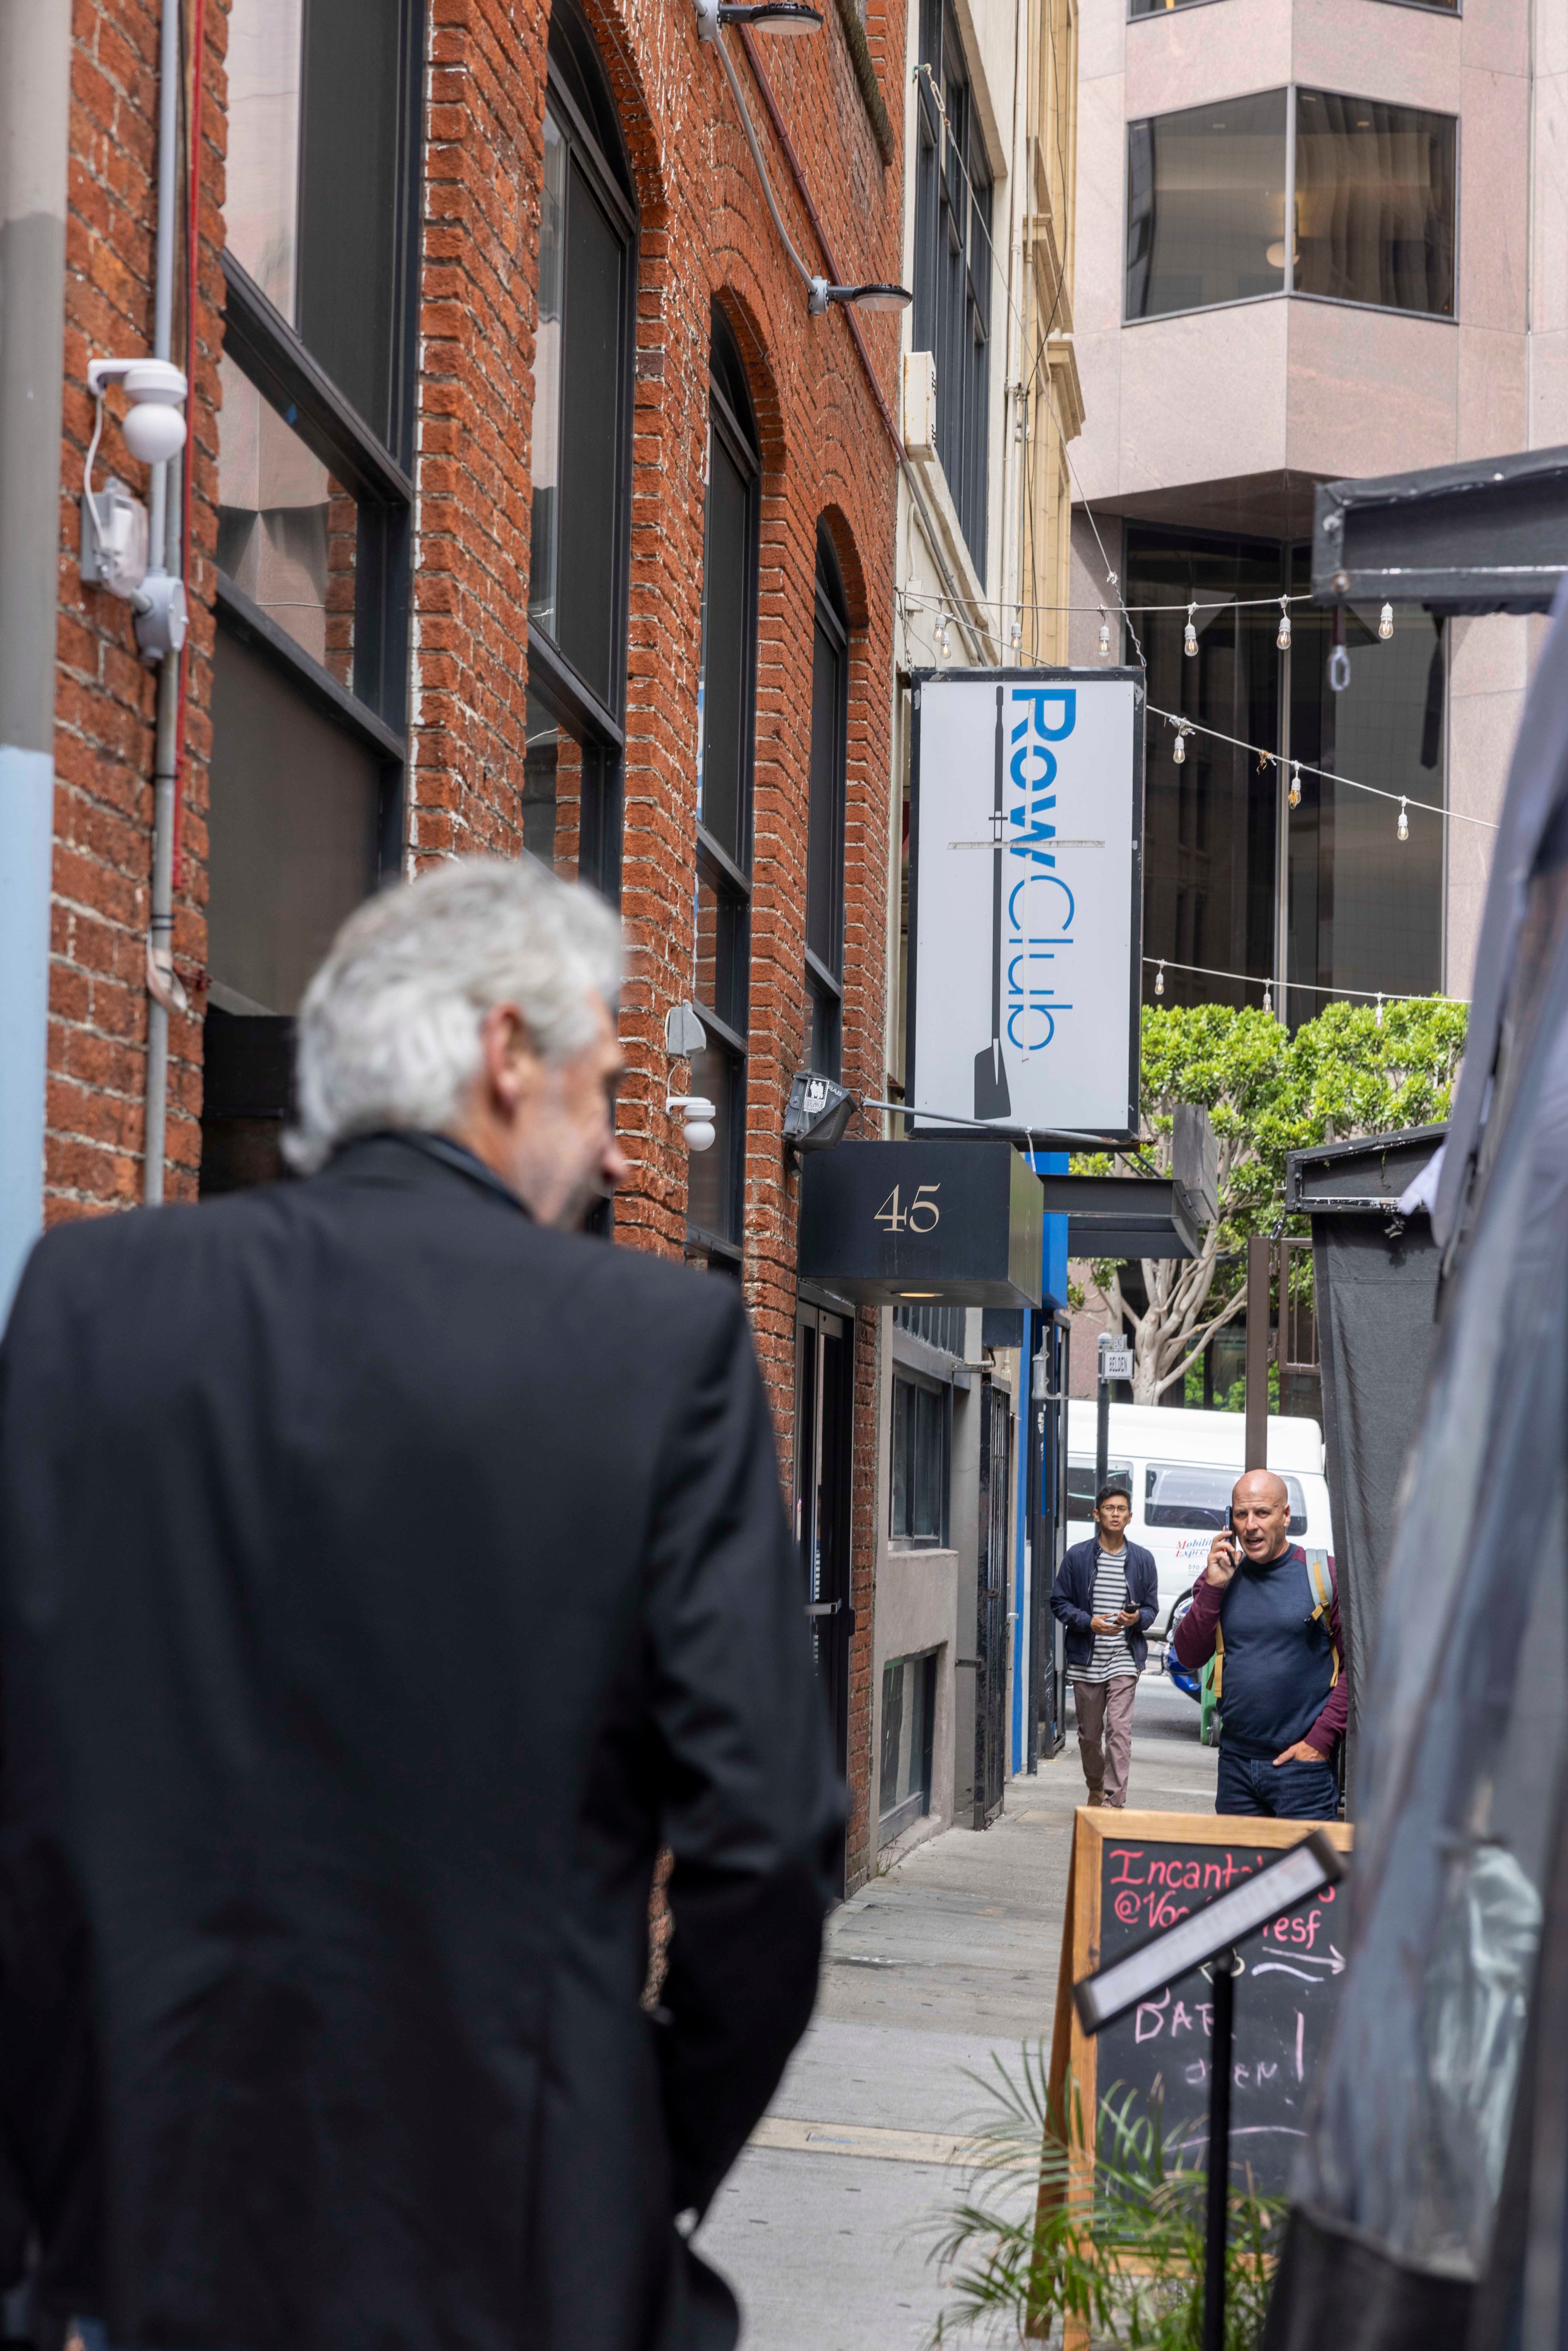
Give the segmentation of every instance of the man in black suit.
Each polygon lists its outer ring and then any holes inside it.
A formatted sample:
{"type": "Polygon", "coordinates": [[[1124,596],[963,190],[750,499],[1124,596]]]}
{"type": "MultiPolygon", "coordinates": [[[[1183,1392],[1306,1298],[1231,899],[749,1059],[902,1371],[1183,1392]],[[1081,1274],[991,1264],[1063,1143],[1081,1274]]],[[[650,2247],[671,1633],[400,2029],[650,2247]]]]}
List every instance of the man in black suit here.
{"type": "Polygon", "coordinates": [[[737,1288],[567,1230],[622,1167],[612,1130],[619,927],[601,904],[530,864],[469,860],[371,903],[347,924],[301,1008],[295,1184],[57,1229],[34,1252],[0,1356],[0,2254],[14,2277],[26,2241],[40,2343],[96,2319],[114,2345],[255,2351],[706,2351],[737,2339],[734,2299],[683,2241],[756,2122],[810,2011],[841,1810],[813,1677],[764,1394],[737,1288]],[[651,1876],[661,1843],[674,1849],[668,1970],[656,2013],[643,2011],[651,1876]]]}

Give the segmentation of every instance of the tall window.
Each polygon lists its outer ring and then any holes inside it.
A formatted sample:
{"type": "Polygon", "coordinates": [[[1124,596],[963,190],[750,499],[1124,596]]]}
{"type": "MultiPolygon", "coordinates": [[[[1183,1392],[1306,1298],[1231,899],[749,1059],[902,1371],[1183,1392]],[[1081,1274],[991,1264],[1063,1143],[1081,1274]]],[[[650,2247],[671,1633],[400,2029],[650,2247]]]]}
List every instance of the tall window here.
{"type": "Polygon", "coordinates": [[[1457,122],[1448,116],[1315,90],[1278,89],[1133,122],[1129,127],[1125,316],[1130,320],[1286,293],[1448,318],[1453,313],[1457,191],[1457,122]],[[1291,240],[1284,234],[1288,210],[1294,223],[1291,240]]]}
{"type": "Polygon", "coordinates": [[[631,176],[612,98],[591,36],[570,0],[556,0],[549,34],[534,386],[528,754],[524,802],[525,846],[544,862],[618,895],[629,538],[631,392],[636,217],[631,176]]]}
{"type": "Polygon", "coordinates": [[[208,826],[208,964],[202,1189],[215,1192],[274,1174],[287,1102],[293,1016],[307,980],[342,918],[398,863],[405,740],[414,225],[419,167],[421,6],[406,0],[233,0],[228,28],[229,120],[223,402],[219,422],[217,614],[208,826]]]}
{"type": "Polygon", "coordinates": [[[1287,893],[1290,992],[1281,1011],[1293,1025],[1323,1008],[1335,990],[1423,995],[1442,985],[1444,895],[1443,818],[1412,805],[1402,841],[1393,803],[1353,787],[1360,783],[1440,808],[1444,800],[1444,649],[1440,632],[1419,608],[1395,608],[1391,639],[1378,636],[1378,607],[1345,610],[1352,685],[1337,695],[1326,684],[1331,614],[1296,602],[1290,654],[1276,649],[1277,604],[1245,601],[1310,588],[1310,549],[1259,540],[1198,539],[1145,528],[1128,530],[1124,569],[1130,603],[1176,607],[1146,613],[1141,628],[1152,702],[1216,731],[1189,735],[1182,766],[1173,760],[1169,728],[1152,729],[1147,746],[1145,948],[1149,958],[1166,957],[1165,1001],[1259,1003],[1272,964],[1277,879],[1278,769],[1220,737],[1267,747],[1284,741],[1282,698],[1289,690],[1288,754],[1301,762],[1300,803],[1291,812],[1287,893]],[[1183,654],[1184,602],[1198,599],[1197,659],[1183,654]]]}
{"type": "Polygon", "coordinates": [[[841,1072],[842,944],[848,664],[848,615],[838,563],[830,538],[820,529],[815,581],[806,937],[808,1029],[803,1047],[810,1068],[837,1080],[841,1072]]]}
{"type": "Polygon", "coordinates": [[[937,449],[976,570],[985,576],[988,434],[991,182],[951,0],[921,0],[921,71],[918,78],[914,345],[936,355],[937,449]]]}
{"type": "Polygon", "coordinates": [[[743,1214],[758,552],[760,454],[755,417],[739,352],[726,321],[715,313],[711,346],[708,486],[705,538],[699,709],[695,1003],[708,1035],[708,1047],[691,1060],[692,1090],[716,1102],[716,1141],[707,1153],[691,1158],[688,1249],[718,1264],[738,1264],[743,1214]]]}

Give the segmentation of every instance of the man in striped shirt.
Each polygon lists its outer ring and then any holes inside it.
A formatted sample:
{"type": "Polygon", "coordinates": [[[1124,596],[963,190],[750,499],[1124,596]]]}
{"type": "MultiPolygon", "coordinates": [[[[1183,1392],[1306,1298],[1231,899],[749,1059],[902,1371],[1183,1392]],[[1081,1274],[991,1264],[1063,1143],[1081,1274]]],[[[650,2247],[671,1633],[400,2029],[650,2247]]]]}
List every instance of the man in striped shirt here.
{"type": "Polygon", "coordinates": [[[1081,1755],[1090,1805],[1125,1806],[1135,1691],[1147,1655],[1145,1634],[1158,1608],[1157,1573],[1151,1552],[1125,1540],[1132,1502],[1124,1487],[1108,1482],[1097,1491],[1094,1510],[1097,1535],[1067,1550],[1051,1594],[1051,1609],[1066,1628],[1065,1653],[1075,1704],[1081,1755]]]}

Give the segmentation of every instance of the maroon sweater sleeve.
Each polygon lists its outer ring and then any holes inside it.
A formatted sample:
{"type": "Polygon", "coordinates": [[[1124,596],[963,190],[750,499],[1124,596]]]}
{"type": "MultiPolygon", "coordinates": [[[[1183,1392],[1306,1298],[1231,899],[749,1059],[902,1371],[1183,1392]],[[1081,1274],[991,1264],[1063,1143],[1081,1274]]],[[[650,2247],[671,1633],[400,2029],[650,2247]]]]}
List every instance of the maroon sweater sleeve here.
{"type": "Polygon", "coordinates": [[[1208,1583],[1206,1568],[1194,1586],[1192,1604],[1176,1625],[1173,1642],[1178,1661],[1189,1670],[1198,1670],[1214,1656],[1225,1589],[1208,1583]]]}
{"type": "Polygon", "coordinates": [[[1348,1718],[1348,1682],[1343,1667],[1344,1651],[1334,1565],[1332,1557],[1329,1563],[1333,1592],[1329,1620],[1332,1638],[1342,1669],[1316,1721],[1305,1735],[1305,1741],[1326,1759],[1344,1734],[1348,1718]]]}

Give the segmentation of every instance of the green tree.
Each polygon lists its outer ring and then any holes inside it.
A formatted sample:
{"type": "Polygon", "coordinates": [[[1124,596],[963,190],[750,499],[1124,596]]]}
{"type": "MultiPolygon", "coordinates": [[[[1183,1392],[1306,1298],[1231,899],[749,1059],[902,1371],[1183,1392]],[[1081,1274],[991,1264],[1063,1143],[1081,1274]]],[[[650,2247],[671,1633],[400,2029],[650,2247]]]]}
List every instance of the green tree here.
{"type": "MultiPolygon", "coordinates": [[[[1338,1001],[1291,1035],[1270,1013],[1218,1006],[1145,1008],[1142,1018],[1141,1142],[1145,1161],[1169,1174],[1174,1107],[1181,1102],[1208,1108],[1218,1142],[1218,1216],[1201,1231],[1197,1255],[1190,1260],[1142,1260],[1147,1306],[1138,1312],[1124,1294],[1120,1266],[1103,1260],[1092,1269],[1113,1329],[1125,1328],[1133,1340],[1134,1402],[1150,1405],[1198,1363],[1215,1333],[1239,1312],[1246,1294],[1238,1255],[1249,1234],[1275,1231],[1283,1217],[1285,1157],[1293,1149],[1440,1121],[1448,1116],[1454,1075],[1464,1043],[1467,1007],[1433,997],[1374,1007],[1338,1001]]],[[[1113,1173],[1108,1155],[1074,1159],[1081,1173],[1113,1173]]]]}

